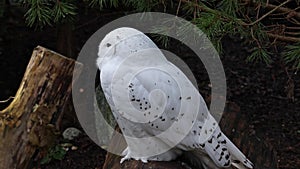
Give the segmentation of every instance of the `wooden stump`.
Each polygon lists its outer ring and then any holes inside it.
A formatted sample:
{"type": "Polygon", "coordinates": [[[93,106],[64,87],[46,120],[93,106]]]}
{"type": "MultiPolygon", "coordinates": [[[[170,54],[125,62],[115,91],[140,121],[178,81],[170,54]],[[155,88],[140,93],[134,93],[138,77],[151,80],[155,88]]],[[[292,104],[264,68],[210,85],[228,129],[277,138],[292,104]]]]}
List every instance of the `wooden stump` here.
{"type": "Polygon", "coordinates": [[[246,156],[250,158],[250,159],[255,165],[255,169],[278,169],[278,162],[275,150],[273,148],[270,144],[259,138],[255,133],[254,129],[247,124],[247,119],[244,115],[240,113],[240,107],[232,102],[228,102],[225,109],[225,112],[220,122],[220,127],[221,125],[222,130],[235,144],[246,156]]]}
{"type": "Polygon", "coordinates": [[[0,112],[0,169],[29,168],[32,158],[38,151],[48,147],[55,139],[55,135],[54,130],[58,129],[58,126],[54,127],[59,118],[60,119],[65,109],[66,102],[70,100],[73,71],[76,62],[59,54],[39,46],[34,49],[30,62],[28,65],[20,86],[12,103],[5,109],[0,112]]]}
{"type": "MultiPolygon", "coordinates": [[[[263,141],[258,139],[251,128],[247,124],[247,118],[240,113],[240,108],[235,103],[229,102],[226,105],[225,111],[220,122],[220,126],[222,130],[235,144],[254,164],[256,169],[277,169],[277,162],[276,153],[270,145],[263,141]]],[[[183,162],[193,169],[200,169],[202,168],[201,164],[198,159],[194,158],[192,153],[188,152],[185,152],[182,157],[178,158],[176,161],[166,162],[155,162],[143,163],[139,161],[132,160],[126,161],[121,165],[120,162],[121,157],[110,153],[107,154],[105,162],[103,169],[137,169],[141,168],[146,169],[172,169],[177,168],[184,169],[188,167],[181,162],[183,162]]],[[[125,140],[116,140],[112,139],[111,146],[115,146],[119,144],[125,140]]]]}

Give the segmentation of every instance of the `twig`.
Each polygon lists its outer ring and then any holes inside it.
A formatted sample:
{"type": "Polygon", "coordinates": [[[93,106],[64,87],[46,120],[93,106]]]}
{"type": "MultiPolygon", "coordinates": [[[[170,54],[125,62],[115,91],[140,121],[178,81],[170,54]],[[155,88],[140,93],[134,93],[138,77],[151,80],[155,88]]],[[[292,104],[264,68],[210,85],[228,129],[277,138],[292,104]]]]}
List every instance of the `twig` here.
{"type": "Polygon", "coordinates": [[[258,40],[254,35],[253,31],[253,27],[251,27],[251,35],[252,37],[255,41],[260,49],[262,48],[261,45],[258,40]]]}
{"type": "Polygon", "coordinates": [[[286,29],[299,30],[300,30],[300,27],[288,27],[287,25],[286,29]]]}
{"type": "Polygon", "coordinates": [[[181,0],[180,0],[177,8],[176,15],[177,16],[178,16],[181,4],[181,0]]]}
{"type": "Polygon", "coordinates": [[[291,19],[296,25],[300,25],[300,22],[294,18],[291,18],[291,19]]]}
{"type": "MultiPolygon", "coordinates": [[[[293,12],[294,17],[298,18],[299,20],[300,18],[300,12],[295,11],[298,10],[300,7],[296,7],[295,9],[292,9],[284,7],[279,7],[276,5],[270,4],[268,0],[266,3],[263,3],[263,7],[266,8],[272,9],[277,8],[276,10],[279,12],[284,13],[289,13],[293,12]]],[[[247,0],[242,0],[244,1],[241,1],[245,3],[241,4],[242,5],[249,5],[249,2],[251,1],[247,0]]],[[[252,1],[252,3],[256,6],[259,4],[252,1]]]]}
{"type": "MultiPolygon", "coordinates": [[[[278,6],[273,5],[268,3],[262,5],[264,6],[262,7],[271,8],[273,9],[267,13],[263,16],[254,22],[249,24],[248,24],[240,19],[236,19],[232,18],[229,16],[224,16],[223,13],[205,6],[202,6],[198,4],[196,4],[188,0],[180,0],[184,3],[189,3],[193,5],[194,6],[196,6],[203,11],[210,13],[216,14],[216,15],[224,17],[229,17],[229,19],[231,19],[235,20],[239,24],[243,26],[250,26],[260,21],[276,10],[282,12],[294,12],[294,16],[295,18],[299,17],[300,19],[300,13],[294,11],[288,8],[281,7],[285,4],[291,1],[289,0],[288,0],[284,2],[278,6]]],[[[265,33],[271,38],[273,38],[281,41],[292,42],[300,42],[300,38],[285,36],[279,34],[267,33],[269,32],[265,33]]],[[[294,28],[297,29],[299,28],[294,28]]]]}
{"type": "MultiPolygon", "coordinates": [[[[196,19],[198,7],[196,6],[195,5],[194,15],[194,19],[196,19]]],[[[197,1],[198,0],[195,0],[195,4],[198,4],[197,1]]]]}
{"type": "Polygon", "coordinates": [[[195,7],[196,7],[202,11],[208,12],[222,16],[222,14],[218,11],[210,8],[204,5],[205,4],[200,5],[192,2],[188,0],[179,0],[185,3],[187,3],[191,4],[195,7]]]}
{"type": "Polygon", "coordinates": [[[261,7],[261,3],[259,3],[257,7],[255,8],[257,8],[257,12],[256,17],[258,20],[259,16],[261,7]]]}
{"type": "Polygon", "coordinates": [[[0,103],[5,103],[12,99],[16,98],[12,96],[11,95],[8,99],[0,101],[0,103]]]}
{"type": "Polygon", "coordinates": [[[292,35],[296,36],[300,35],[300,32],[286,32],[284,33],[288,35],[292,35]]]}
{"type": "Polygon", "coordinates": [[[300,23],[296,20],[293,19],[295,18],[287,18],[286,20],[295,25],[300,25],[300,23]]]}
{"type": "MultiPolygon", "coordinates": [[[[280,7],[276,9],[278,10],[276,11],[287,13],[293,12],[294,17],[298,17],[296,18],[300,19],[300,13],[293,10],[289,8],[284,7],[280,7]]],[[[269,8],[273,9],[277,7],[276,5],[269,4],[265,4],[266,9],[267,8],[269,8]]]]}
{"type": "Polygon", "coordinates": [[[280,96],[272,95],[269,96],[277,99],[285,100],[288,100],[288,98],[280,96]]]}
{"type": "Polygon", "coordinates": [[[293,42],[300,42],[300,38],[298,38],[287,36],[279,35],[277,34],[267,33],[268,36],[272,38],[275,38],[282,41],[293,42]]]}
{"type": "Polygon", "coordinates": [[[251,23],[245,25],[250,26],[251,26],[256,24],[272,13],[274,12],[281,7],[287,3],[291,1],[289,0],[288,0],[284,2],[274,8],[270,11],[265,14],[261,17],[255,21],[251,23]]]}

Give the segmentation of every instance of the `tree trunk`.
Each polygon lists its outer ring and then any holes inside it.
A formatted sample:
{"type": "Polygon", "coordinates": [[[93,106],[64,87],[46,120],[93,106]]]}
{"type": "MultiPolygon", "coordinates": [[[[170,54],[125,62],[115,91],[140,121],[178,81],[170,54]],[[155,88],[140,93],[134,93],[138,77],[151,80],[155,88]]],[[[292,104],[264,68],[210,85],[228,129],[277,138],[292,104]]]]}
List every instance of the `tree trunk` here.
{"type": "MultiPolygon", "coordinates": [[[[240,113],[240,108],[234,103],[228,102],[226,106],[225,111],[219,124],[222,130],[235,144],[254,164],[256,169],[277,169],[277,159],[276,154],[272,147],[265,142],[259,140],[254,131],[247,124],[247,118],[240,113]]],[[[187,164],[190,168],[197,169],[201,169],[202,167],[200,162],[189,152],[185,152],[178,160],[170,162],[149,162],[145,164],[140,161],[130,160],[120,164],[121,157],[110,153],[107,154],[105,162],[103,169],[136,169],[140,168],[147,169],[171,169],[178,168],[182,169],[187,168],[187,164]]],[[[111,147],[118,145],[125,140],[115,140],[113,136],[111,143],[111,147]]]]}
{"type": "Polygon", "coordinates": [[[28,65],[20,86],[13,101],[7,108],[0,112],[0,169],[29,168],[32,161],[31,158],[41,150],[45,149],[51,145],[55,139],[55,132],[58,128],[54,126],[65,110],[65,106],[70,97],[73,72],[75,61],[62,56],[54,52],[39,46],[34,49],[31,59],[28,65]]]}
{"type": "Polygon", "coordinates": [[[56,51],[62,54],[71,58],[73,58],[77,57],[75,53],[75,40],[74,38],[76,37],[73,30],[74,24],[73,22],[69,21],[69,22],[57,24],[57,42],[56,51]]]}

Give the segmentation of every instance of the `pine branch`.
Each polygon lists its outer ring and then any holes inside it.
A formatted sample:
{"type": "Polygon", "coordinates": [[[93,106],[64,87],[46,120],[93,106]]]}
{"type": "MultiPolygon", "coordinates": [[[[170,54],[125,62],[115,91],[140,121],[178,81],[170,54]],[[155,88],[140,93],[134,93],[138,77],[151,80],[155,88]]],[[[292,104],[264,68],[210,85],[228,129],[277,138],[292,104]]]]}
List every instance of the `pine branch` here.
{"type": "Polygon", "coordinates": [[[255,21],[251,23],[247,24],[246,22],[246,26],[251,26],[256,24],[261,21],[268,16],[274,12],[279,8],[288,3],[289,2],[291,1],[289,0],[286,1],[275,7],[270,11],[265,14],[261,17],[255,21]]]}
{"type": "MultiPolygon", "coordinates": [[[[237,23],[238,24],[245,27],[250,27],[260,22],[266,17],[275,11],[278,10],[282,12],[294,12],[291,9],[283,7],[282,6],[289,2],[291,1],[289,0],[288,0],[277,6],[270,4],[263,4],[262,8],[263,7],[266,7],[271,8],[273,9],[261,17],[257,20],[251,23],[247,23],[243,21],[244,20],[238,18],[234,18],[218,11],[219,10],[212,9],[204,5],[202,5],[196,4],[188,0],[179,0],[184,3],[188,3],[190,5],[198,7],[201,11],[210,13],[216,15],[217,15],[225,19],[230,20],[237,23]]],[[[272,33],[265,33],[271,38],[275,38],[281,41],[292,42],[300,42],[300,38],[292,37],[281,35],[276,34],[272,33]]],[[[300,18],[300,14],[298,11],[298,13],[294,11],[296,13],[293,15],[300,18]]]]}
{"type": "MultiPolygon", "coordinates": [[[[282,42],[288,42],[295,46],[295,42],[298,45],[300,41],[299,33],[300,17],[300,12],[296,12],[300,7],[296,7],[292,9],[286,7],[291,0],[287,0],[277,5],[270,4],[269,1],[265,2],[262,0],[252,1],[246,0],[214,1],[192,0],[176,0],[172,1],[162,0],[129,0],[125,1],[111,0],[86,0],[92,6],[98,6],[100,10],[104,7],[116,7],[120,5],[124,5],[135,11],[146,12],[162,7],[165,11],[169,4],[174,9],[173,2],[178,3],[174,10],[177,16],[183,13],[186,19],[187,17],[206,34],[219,52],[222,52],[221,41],[224,36],[229,35],[237,35],[245,38],[245,42],[250,44],[254,50],[247,60],[259,60],[268,63],[272,61],[270,57],[272,53],[268,51],[271,47],[275,47],[282,42]],[[273,42],[269,42],[269,39],[273,39],[273,42]]],[[[74,1],[56,0],[21,0],[23,4],[27,5],[28,9],[25,15],[28,26],[36,25],[41,27],[47,25],[72,19],[73,16],[77,15],[74,1]]],[[[290,61],[300,62],[296,55],[300,49],[297,48],[289,48],[289,50],[295,50],[289,53],[290,61]]],[[[163,37],[159,37],[164,44],[168,44],[168,36],[163,37]]],[[[181,36],[184,37],[185,35],[184,29],[180,28],[181,36]]],[[[158,32],[163,31],[163,28],[157,30],[158,32]]]]}
{"type": "Polygon", "coordinates": [[[267,35],[271,38],[276,39],[281,41],[290,42],[300,42],[300,38],[293,37],[280,35],[271,33],[267,33],[267,35]]]}
{"type": "MultiPolygon", "coordinates": [[[[280,7],[276,9],[278,11],[284,13],[288,13],[292,15],[290,16],[296,17],[294,18],[300,19],[300,12],[298,12],[292,9],[284,7],[280,7]]],[[[264,4],[265,9],[266,8],[270,8],[273,9],[277,7],[276,5],[271,4],[267,3],[269,4],[264,4]]]]}

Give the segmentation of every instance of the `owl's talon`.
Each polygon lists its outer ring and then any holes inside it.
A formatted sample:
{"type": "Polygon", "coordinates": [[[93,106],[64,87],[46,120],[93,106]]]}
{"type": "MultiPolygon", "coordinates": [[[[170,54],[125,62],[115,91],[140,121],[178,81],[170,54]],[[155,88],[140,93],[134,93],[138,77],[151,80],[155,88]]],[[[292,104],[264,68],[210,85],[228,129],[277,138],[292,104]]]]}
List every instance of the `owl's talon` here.
{"type": "Polygon", "coordinates": [[[129,160],[130,159],[129,155],[127,155],[120,160],[120,164],[122,164],[125,160],[129,160]]]}

